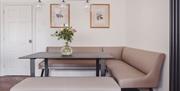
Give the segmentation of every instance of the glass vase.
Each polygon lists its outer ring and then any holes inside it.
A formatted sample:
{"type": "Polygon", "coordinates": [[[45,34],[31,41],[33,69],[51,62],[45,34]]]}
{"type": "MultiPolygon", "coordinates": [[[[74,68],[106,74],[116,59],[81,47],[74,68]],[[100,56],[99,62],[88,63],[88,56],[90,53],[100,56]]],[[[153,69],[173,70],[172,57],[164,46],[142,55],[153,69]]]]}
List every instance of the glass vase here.
{"type": "Polygon", "coordinates": [[[61,48],[61,52],[63,56],[68,56],[72,55],[73,51],[71,47],[69,45],[67,41],[65,44],[66,45],[61,48]]]}

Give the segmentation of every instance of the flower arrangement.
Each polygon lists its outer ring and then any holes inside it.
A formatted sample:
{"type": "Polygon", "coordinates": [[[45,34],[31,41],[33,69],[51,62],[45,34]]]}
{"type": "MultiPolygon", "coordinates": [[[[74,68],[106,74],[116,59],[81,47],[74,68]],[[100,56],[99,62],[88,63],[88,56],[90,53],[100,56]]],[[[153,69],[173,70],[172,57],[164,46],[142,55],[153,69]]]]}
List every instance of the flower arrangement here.
{"type": "Polygon", "coordinates": [[[67,56],[72,55],[73,50],[72,49],[69,45],[69,42],[72,42],[74,34],[76,31],[76,30],[71,27],[65,26],[63,26],[65,27],[59,30],[61,31],[57,31],[53,34],[51,35],[57,38],[58,40],[62,40],[61,39],[65,41],[65,46],[61,48],[61,52],[63,56],[64,55],[67,56]]]}
{"type": "Polygon", "coordinates": [[[69,42],[72,42],[74,34],[76,31],[76,30],[71,27],[64,26],[66,27],[63,28],[59,31],[57,31],[53,34],[51,35],[57,37],[58,40],[62,39],[63,40],[66,42],[67,45],[69,42]]]}

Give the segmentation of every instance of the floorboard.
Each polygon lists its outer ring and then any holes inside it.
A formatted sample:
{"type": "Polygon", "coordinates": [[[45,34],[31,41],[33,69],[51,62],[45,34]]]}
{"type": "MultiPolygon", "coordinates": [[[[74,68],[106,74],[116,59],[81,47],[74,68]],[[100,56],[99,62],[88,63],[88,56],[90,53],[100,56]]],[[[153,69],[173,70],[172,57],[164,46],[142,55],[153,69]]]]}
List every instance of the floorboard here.
{"type": "Polygon", "coordinates": [[[27,76],[0,76],[0,91],[10,91],[11,86],[12,87],[21,81],[29,77],[27,76]]]}

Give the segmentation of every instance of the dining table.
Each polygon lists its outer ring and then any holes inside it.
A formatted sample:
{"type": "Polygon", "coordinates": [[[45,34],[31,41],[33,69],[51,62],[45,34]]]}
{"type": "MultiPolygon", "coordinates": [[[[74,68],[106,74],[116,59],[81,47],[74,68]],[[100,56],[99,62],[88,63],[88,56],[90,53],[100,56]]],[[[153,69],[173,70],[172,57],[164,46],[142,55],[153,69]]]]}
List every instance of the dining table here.
{"type": "Polygon", "coordinates": [[[96,75],[97,77],[101,76],[105,76],[106,72],[105,71],[105,61],[110,59],[114,59],[115,58],[111,55],[107,53],[99,52],[96,53],[92,52],[75,52],[71,55],[65,56],[67,55],[62,55],[61,52],[38,52],[36,53],[35,53],[28,55],[20,57],[18,58],[21,59],[30,59],[30,75],[31,77],[35,77],[36,76],[35,73],[35,63],[36,59],[44,59],[45,78],[46,77],[50,76],[49,75],[48,61],[51,61],[48,59],[53,59],[61,61],[62,60],[75,60],[73,61],[80,60],[85,60],[83,61],[90,60],[96,60],[96,75]]]}

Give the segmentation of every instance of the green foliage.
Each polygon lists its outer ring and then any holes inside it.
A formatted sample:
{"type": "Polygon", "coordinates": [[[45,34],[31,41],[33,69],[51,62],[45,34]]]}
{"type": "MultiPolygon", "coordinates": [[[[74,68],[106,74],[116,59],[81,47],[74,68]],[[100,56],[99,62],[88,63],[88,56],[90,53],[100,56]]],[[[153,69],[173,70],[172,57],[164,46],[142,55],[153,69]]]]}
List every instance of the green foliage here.
{"type": "Polygon", "coordinates": [[[57,31],[53,34],[51,35],[57,37],[58,40],[62,39],[66,41],[67,42],[72,42],[74,34],[74,32],[77,32],[73,29],[71,28],[73,27],[64,27],[62,30],[58,31],[57,31]]]}

